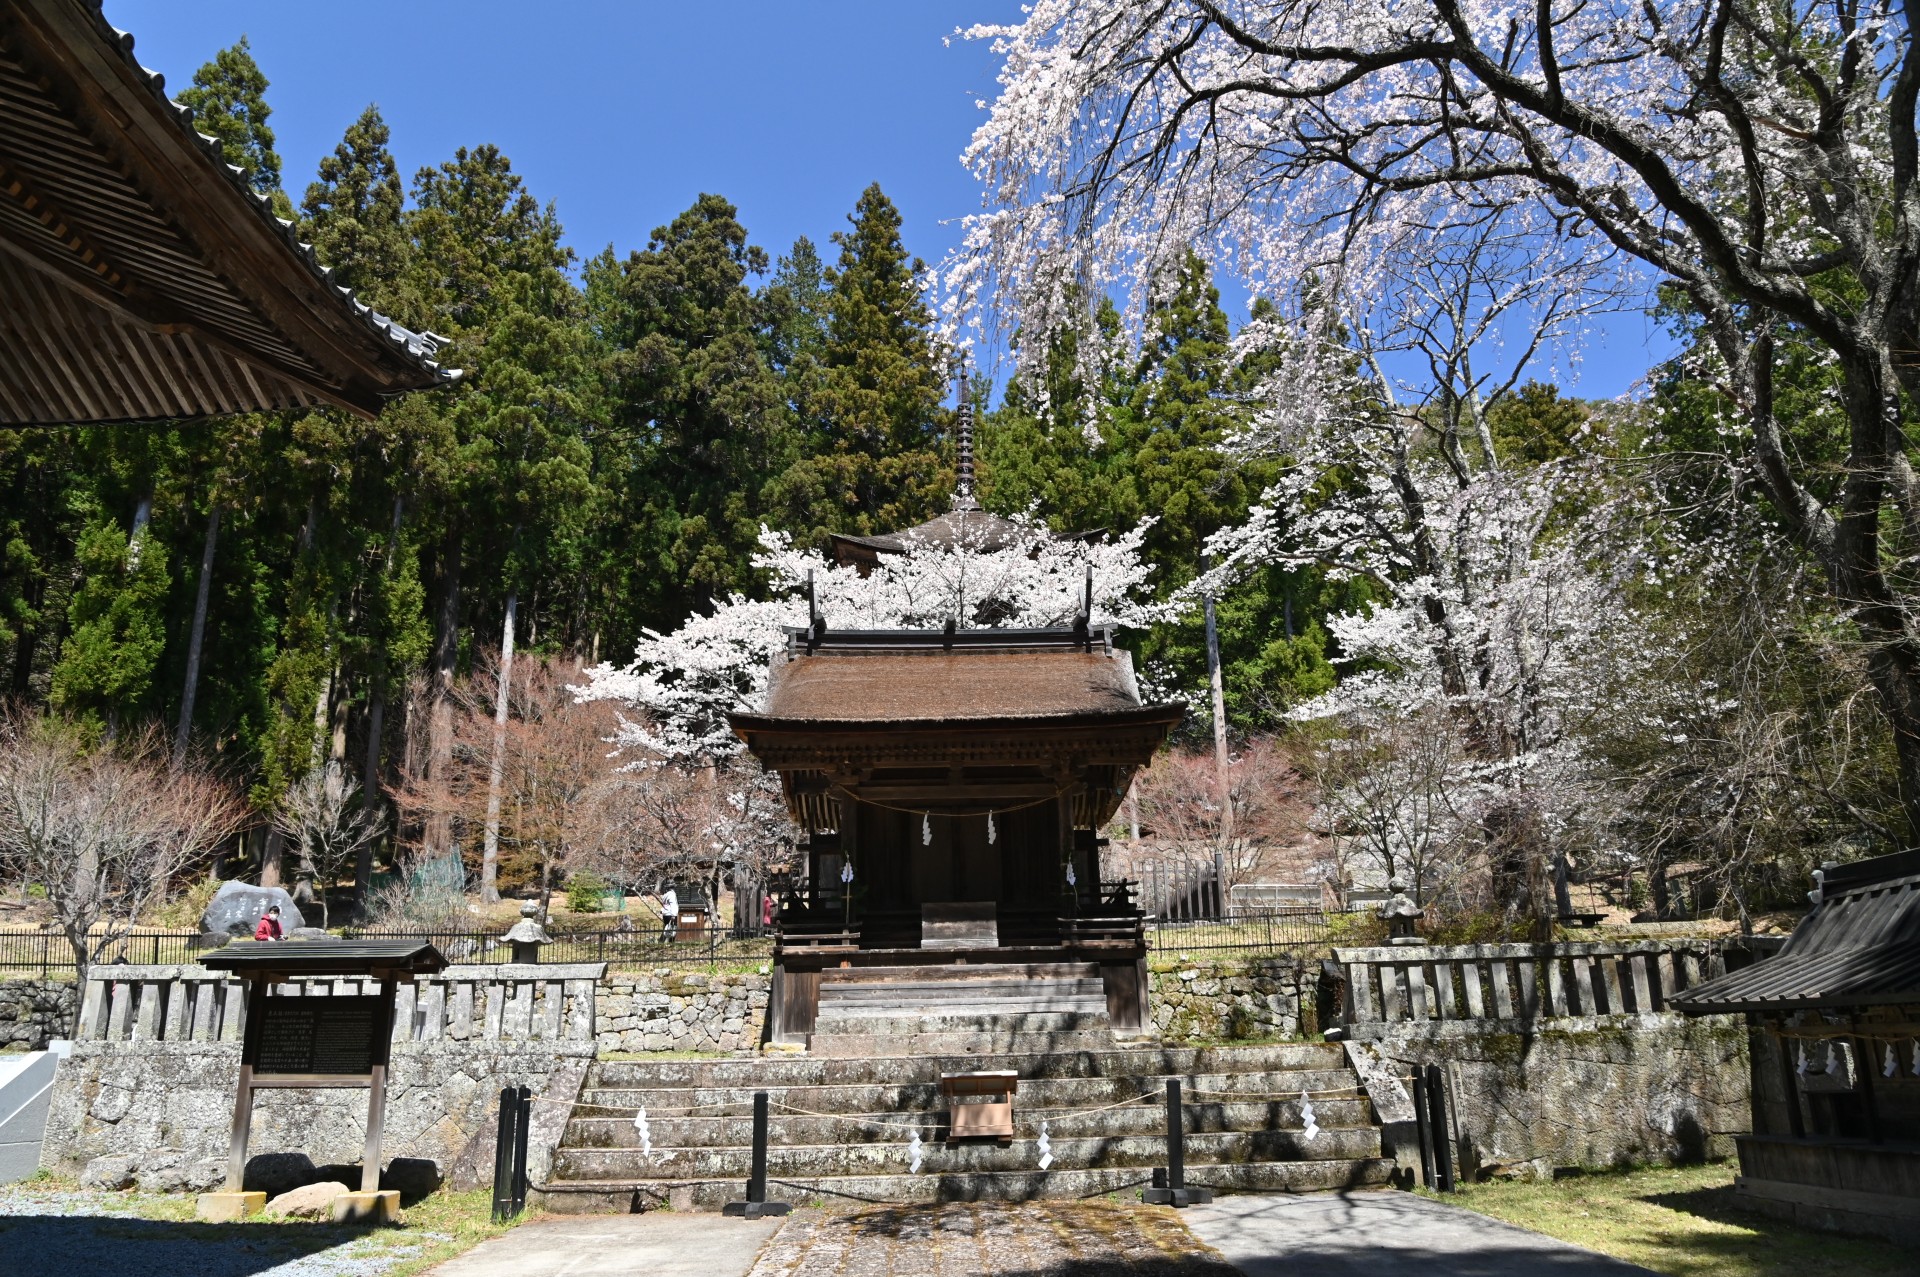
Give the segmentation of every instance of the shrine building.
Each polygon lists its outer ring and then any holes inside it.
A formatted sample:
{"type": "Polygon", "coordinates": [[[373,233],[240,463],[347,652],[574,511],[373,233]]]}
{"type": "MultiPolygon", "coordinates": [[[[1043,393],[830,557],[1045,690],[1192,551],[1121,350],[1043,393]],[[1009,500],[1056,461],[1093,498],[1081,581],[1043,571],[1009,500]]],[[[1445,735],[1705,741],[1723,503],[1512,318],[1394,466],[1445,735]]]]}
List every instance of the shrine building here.
{"type": "MultiPolygon", "coordinates": [[[[1186,712],[1183,703],[1143,704],[1129,653],[1114,647],[1112,630],[1092,626],[1088,604],[1071,627],[837,631],[826,616],[788,632],[787,647],[773,658],[764,707],[730,716],[733,727],[760,763],[780,776],[789,813],[804,835],[803,855],[778,911],[770,1031],[772,1042],[823,1047],[822,1034],[856,1048],[879,1032],[902,1033],[969,1009],[981,1044],[1016,1031],[1140,1035],[1147,1030],[1144,920],[1129,884],[1106,879],[1099,830],[1113,818],[1137,771],[1147,765],[1186,712]]],[[[836,537],[840,563],[871,563],[913,538],[986,550],[1010,543],[1016,526],[979,511],[972,492],[970,412],[960,415],[960,478],[951,514],[894,537],[836,537]]]]}

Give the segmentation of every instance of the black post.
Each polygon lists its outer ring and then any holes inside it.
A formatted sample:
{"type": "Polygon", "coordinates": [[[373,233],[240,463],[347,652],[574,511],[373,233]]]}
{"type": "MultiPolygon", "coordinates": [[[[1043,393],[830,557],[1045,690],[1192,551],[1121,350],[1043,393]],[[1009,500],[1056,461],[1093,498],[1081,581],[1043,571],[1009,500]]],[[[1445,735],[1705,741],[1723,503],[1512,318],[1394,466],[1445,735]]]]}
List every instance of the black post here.
{"type": "Polygon", "coordinates": [[[746,1186],[745,1200],[726,1203],[723,1208],[724,1215],[751,1219],[788,1214],[791,1210],[791,1203],[766,1200],[767,1154],[769,1136],[769,1100],[767,1091],[756,1091],[754,1097],[754,1104],[750,1171],[746,1186]]]}
{"type": "Polygon", "coordinates": [[[508,1087],[501,1090],[499,1103],[493,1193],[493,1218],[495,1222],[504,1222],[514,1217],[512,1204],[513,1188],[513,1151],[517,1143],[515,1133],[519,1112],[515,1087],[508,1087]]]}
{"type": "Polygon", "coordinates": [[[527,1163],[530,1131],[531,1093],[527,1087],[520,1087],[516,1089],[512,1182],[512,1218],[524,1212],[528,1190],[527,1163]]]}
{"type": "Polygon", "coordinates": [[[1444,1077],[1440,1065],[1430,1063],[1426,1068],[1426,1092],[1430,1110],[1427,1124],[1434,1149],[1438,1191],[1451,1194],[1456,1191],[1447,1097],[1444,1077]]]}
{"type": "Polygon", "coordinates": [[[1184,1189],[1184,1126],[1181,1099],[1181,1082],[1177,1079],[1168,1079],[1166,1087],[1166,1106],[1168,1181],[1170,1189],[1184,1189]]]}
{"type": "Polygon", "coordinates": [[[1151,1186],[1142,1191],[1142,1200],[1146,1203],[1178,1207],[1211,1202],[1212,1190],[1205,1188],[1190,1188],[1186,1186],[1184,1176],[1184,1128],[1180,1080],[1169,1077],[1166,1085],[1167,1159],[1164,1186],[1157,1170],[1151,1186]]]}
{"type": "Polygon", "coordinates": [[[749,1203],[764,1203],[766,1199],[767,1149],[769,1111],[768,1096],[765,1091],[757,1091],[754,1098],[753,1137],[750,1172],[746,1196],[749,1203]]]}
{"type": "Polygon", "coordinates": [[[1434,1156],[1434,1141],[1430,1118],[1425,1071],[1416,1064],[1412,1076],[1413,1102],[1420,1169],[1420,1184],[1430,1188],[1435,1187],[1434,1156]]]}

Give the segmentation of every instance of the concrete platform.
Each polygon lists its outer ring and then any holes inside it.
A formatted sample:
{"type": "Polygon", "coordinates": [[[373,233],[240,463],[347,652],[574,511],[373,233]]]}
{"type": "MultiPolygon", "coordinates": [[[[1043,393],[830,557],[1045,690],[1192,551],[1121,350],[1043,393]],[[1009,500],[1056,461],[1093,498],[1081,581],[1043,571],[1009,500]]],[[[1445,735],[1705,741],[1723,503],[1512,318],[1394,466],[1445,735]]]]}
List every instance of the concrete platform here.
{"type": "Polygon", "coordinates": [[[628,1277],[745,1277],[763,1246],[783,1224],[783,1219],[742,1220],[717,1214],[657,1213],[538,1221],[522,1225],[430,1270],[432,1277],[628,1277]]]}
{"type": "Polygon", "coordinates": [[[1246,1277],[1376,1277],[1390,1273],[1418,1274],[1422,1277],[1651,1277],[1649,1270],[1409,1192],[1376,1192],[1231,1196],[1181,1211],[1180,1219],[1197,1238],[1215,1248],[1246,1277]]]}

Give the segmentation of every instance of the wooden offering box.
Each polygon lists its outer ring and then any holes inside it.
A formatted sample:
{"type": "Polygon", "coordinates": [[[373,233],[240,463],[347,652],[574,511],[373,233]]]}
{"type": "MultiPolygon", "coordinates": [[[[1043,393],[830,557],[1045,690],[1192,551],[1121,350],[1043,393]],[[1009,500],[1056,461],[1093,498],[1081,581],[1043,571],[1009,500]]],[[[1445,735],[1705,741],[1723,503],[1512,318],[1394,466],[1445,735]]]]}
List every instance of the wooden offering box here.
{"type": "Polygon", "coordinates": [[[949,1119],[949,1140],[973,1138],[996,1138],[1009,1141],[1013,1136],[1013,1095],[1017,1091],[1018,1079],[1016,1072],[1008,1070],[941,1074],[941,1092],[948,1099],[949,1119]]]}

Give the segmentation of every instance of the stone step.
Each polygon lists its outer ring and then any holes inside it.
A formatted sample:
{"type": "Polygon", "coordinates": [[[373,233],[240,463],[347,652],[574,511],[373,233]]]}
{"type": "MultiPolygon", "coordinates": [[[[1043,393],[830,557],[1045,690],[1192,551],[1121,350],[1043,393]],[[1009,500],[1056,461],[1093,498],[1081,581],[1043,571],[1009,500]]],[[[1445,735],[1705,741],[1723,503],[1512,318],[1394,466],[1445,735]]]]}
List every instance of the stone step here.
{"type": "MultiPolygon", "coordinates": [[[[913,1204],[947,1202],[1082,1199],[1113,1193],[1133,1194],[1150,1183],[1150,1170],[1146,1167],[936,1174],[928,1164],[920,1175],[891,1174],[782,1180],[769,1184],[769,1197],[802,1205],[843,1200],[913,1204]]],[[[743,1195],[740,1179],[679,1180],[650,1178],[552,1183],[536,1186],[528,1199],[533,1208],[558,1213],[627,1213],[660,1208],[715,1210],[743,1195]]],[[[1230,1191],[1302,1192],[1385,1187],[1394,1165],[1392,1159],[1374,1158],[1189,1167],[1188,1183],[1230,1191]]]]}
{"type": "MultiPolygon", "coordinates": [[[[982,1022],[1010,1022],[1024,1016],[1082,1016],[1107,1025],[1105,997],[1063,997],[1059,999],[978,999],[966,997],[935,1002],[891,1002],[877,999],[846,1002],[820,1002],[819,1024],[859,1024],[868,1020],[893,1020],[902,1024],[932,1020],[978,1020],[982,1022]]],[[[1053,1025],[1027,1024],[1028,1029],[1053,1025]]]]}
{"type": "Polygon", "coordinates": [[[829,990],[878,983],[906,984],[941,981],[974,983],[988,981],[1100,980],[1100,969],[1097,963],[966,964],[864,966],[843,968],[827,967],[821,972],[823,997],[829,990]]]}
{"type": "Polygon", "coordinates": [[[1020,1075],[1023,1087],[1032,1079],[1219,1075],[1305,1069],[1349,1071],[1343,1049],[1336,1043],[1311,1042],[1211,1047],[1123,1046],[1108,1040],[1095,1049],[1067,1052],[1002,1052],[982,1057],[948,1059],[895,1053],[864,1058],[829,1059],[803,1055],[694,1060],[599,1061],[588,1078],[588,1088],[660,1089],[694,1087],[751,1089],[790,1086],[935,1083],[941,1073],[974,1068],[1011,1069],[1020,1075]]]}
{"type": "MultiPolygon", "coordinates": [[[[766,1089],[774,1101],[814,1112],[899,1113],[944,1111],[947,1103],[936,1080],[898,1084],[862,1083],[786,1086],[608,1087],[590,1078],[574,1110],[576,1116],[628,1116],[642,1104],[660,1112],[712,1107],[711,1116],[751,1114],[754,1091],[766,1089]]],[[[1015,1107],[1076,1108],[1107,1104],[1143,1094],[1151,1097],[1141,1103],[1163,1104],[1165,1074],[1118,1074],[1107,1077],[1020,1078],[1015,1107]]],[[[1181,1080],[1188,1099],[1196,1108],[1220,1094],[1297,1097],[1299,1091],[1325,1091],[1359,1087],[1351,1071],[1344,1069],[1291,1069],[1256,1072],[1186,1074],[1181,1080]]]]}
{"type": "Polygon", "coordinates": [[[974,997],[971,988],[966,993],[945,999],[882,999],[878,997],[838,1000],[820,999],[820,1020],[830,1020],[836,1016],[1012,1016],[1074,1012],[1099,1016],[1106,1014],[1106,996],[1100,993],[1031,997],[1009,993],[1003,997],[974,997]]]}
{"type": "Polygon", "coordinates": [[[1051,980],[898,981],[852,984],[823,984],[820,993],[820,1006],[899,1000],[931,1002],[998,1000],[1004,998],[1024,999],[1105,997],[1104,983],[1097,979],[1051,980]]]}
{"type": "Polygon", "coordinates": [[[1027,1010],[985,1008],[965,1003],[946,1008],[921,1010],[877,1008],[820,1009],[814,1036],[850,1034],[891,1034],[980,1033],[998,1036],[1020,1033],[1055,1033],[1080,1030],[1112,1030],[1103,1000],[1083,1008],[1063,1009],[1043,1007],[1027,1010]]]}
{"type": "Polygon", "coordinates": [[[890,1024],[852,1031],[816,1032],[809,1040],[808,1053],[826,1058],[871,1059],[904,1052],[919,1057],[975,1057],[974,1062],[958,1064],[958,1069],[986,1069],[998,1066],[981,1062],[981,1057],[1099,1050],[1116,1044],[1113,1032],[1107,1027],[1077,1027],[1065,1024],[1056,1029],[1008,1029],[1000,1026],[971,1028],[943,1028],[930,1031],[914,1031],[910,1026],[890,1024]]]}
{"type": "MultiPolygon", "coordinates": [[[[557,1182],[635,1178],[745,1178],[752,1153],[747,1146],[664,1147],[656,1141],[651,1159],[635,1148],[559,1148],[553,1152],[550,1178],[557,1182]]],[[[1298,1130],[1203,1132],[1189,1134],[1185,1143],[1188,1167],[1253,1163],[1367,1159],[1381,1155],[1380,1132],[1374,1127],[1322,1129],[1311,1142],[1298,1130]]],[[[896,1130],[892,1141],[809,1145],[769,1144],[768,1176],[788,1179],[827,1176],[893,1175],[907,1171],[909,1130],[896,1130]]],[[[1056,1166],[1077,1170],[1164,1165],[1167,1145],[1163,1131],[1155,1134],[1050,1139],[1056,1166]]],[[[925,1144],[923,1174],[1001,1173],[1035,1169],[1039,1154],[1035,1138],[1016,1138],[1005,1146],[989,1141],[925,1144]]]]}
{"type": "MultiPolygon", "coordinates": [[[[843,1116],[821,1117],[784,1112],[776,1108],[769,1120],[769,1145],[901,1142],[916,1128],[925,1141],[945,1141],[947,1129],[947,1110],[901,1112],[885,1110],[857,1113],[864,1123],[848,1122],[843,1116]]],[[[1165,1137],[1165,1104],[1156,1095],[1141,1103],[1097,1112],[1021,1104],[1016,1107],[1018,1125],[1029,1130],[1046,1120],[1053,1139],[1128,1135],[1165,1137]]],[[[1183,1106],[1184,1128],[1190,1133],[1302,1129],[1299,1100],[1196,1104],[1183,1106]]],[[[734,1147],[751,1146],[752,1124],[750,1103],[744,1113],[722,1116],[662,1117],[649,1113],[649,1131],[655,1148],[734,1147]]],[[[641,1143],[631,1115],[591,1116],[577,1108],[563,1135],[562,1147],[572,1149],[639,1148],[641,1143]]],[[[1372,1129],[1373,1111],[1366,1099],[1317,1098],[1313,1102],[1317,1123],[1324,1129],[1372,1129]]]]}

